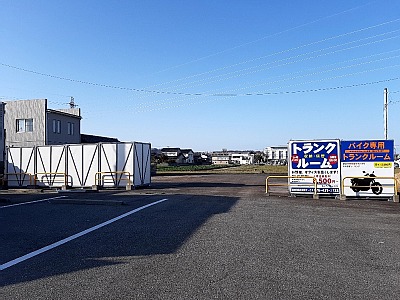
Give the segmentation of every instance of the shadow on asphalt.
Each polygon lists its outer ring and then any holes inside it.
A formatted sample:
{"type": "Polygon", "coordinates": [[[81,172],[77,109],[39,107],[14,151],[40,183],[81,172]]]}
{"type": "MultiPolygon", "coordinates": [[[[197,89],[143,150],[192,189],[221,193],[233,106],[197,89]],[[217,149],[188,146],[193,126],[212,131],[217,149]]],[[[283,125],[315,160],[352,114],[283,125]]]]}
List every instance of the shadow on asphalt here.
{"type": "Polygon", "coordinates": [[[180,182],[176,183],[166,182],[167,183],[162,182],[159,182],[152,184],[151,188],[154,189],[178,188],[237,188],[249,186],[262,186],[260,185],[253,185],[237,183],[230,183],[214,182],[216,183],[210,182],[180,182]]]}
{"type": "MultiPolygon", "coordinates": [[[[0,286],[4,286],[51,277],[62,274],[71,274],[78,271],[99,268],[113,265],[122,264],[126,261],[136,260],[140,263],[146,264],[142,257],[175,253],[204,223],[215,215],[227,213],[239,199],[235,197],[176,195],[169,195],[170,200],[118,221],[112,224],[35,257],[26,261],[1,271],[0,286]]],[[[66,237],[58,233],[59,237],[54,242],[66,237]]]]}

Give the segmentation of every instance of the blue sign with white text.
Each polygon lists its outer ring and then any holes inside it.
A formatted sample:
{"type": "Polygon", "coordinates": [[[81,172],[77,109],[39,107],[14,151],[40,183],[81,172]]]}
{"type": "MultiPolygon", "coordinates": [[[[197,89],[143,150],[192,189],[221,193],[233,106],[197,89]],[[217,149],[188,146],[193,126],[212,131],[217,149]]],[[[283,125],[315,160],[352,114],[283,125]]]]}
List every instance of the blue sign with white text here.
{"type": "Polygon", "coordinates": [[[394,140],[361,140],[357,141],[341,141],[342,162],[390,162],[394,161],[394,140]]]}
{"type": "Polygon", "coordinates": [[[334,140],[330,141],[323,141],[317,140],[315,141],[311,141],[299,142],[301,141],[292,142],[290,146],[291,146],[291,170],[302,169],[339,169],[339,141],[334,140]]]}

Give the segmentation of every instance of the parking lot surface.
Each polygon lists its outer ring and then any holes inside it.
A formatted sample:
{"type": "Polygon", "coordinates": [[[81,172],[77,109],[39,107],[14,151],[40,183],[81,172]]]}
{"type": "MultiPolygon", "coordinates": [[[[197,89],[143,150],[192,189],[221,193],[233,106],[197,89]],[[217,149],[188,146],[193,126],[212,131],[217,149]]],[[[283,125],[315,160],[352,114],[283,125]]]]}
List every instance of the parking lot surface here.
{"type": "Polygon", "coordinates": [[[400,207],[398,203],[384,201],[358,200],[342,201],[334,199],[291,198],[281,194],[265,196],[265,174],[242,175],[204,175],[154,176],[150,187],[131,191],[119,190],[105,190],[95,193],[72,192],[62,193],[51,192],[5,191],[0,192],[0,299],[400,299],[400,229],[400,207]]]}

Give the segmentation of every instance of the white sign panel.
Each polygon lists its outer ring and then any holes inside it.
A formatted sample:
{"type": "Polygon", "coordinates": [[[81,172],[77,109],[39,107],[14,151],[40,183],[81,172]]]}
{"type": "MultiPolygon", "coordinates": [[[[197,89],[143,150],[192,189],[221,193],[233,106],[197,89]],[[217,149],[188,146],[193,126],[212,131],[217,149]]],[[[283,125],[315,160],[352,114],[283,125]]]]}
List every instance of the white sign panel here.
{"type": "Polygon", "coordinates": [[[344,188],[343,192],[345,196],[362,197],[390,197],[394,195],[394,140],[360,140],[358,141],[342,141],[341,147],[342,151],[341,155],[342,157],[341,161],[342,177],[344,188]]]}
{"type": "Polygon", "coordinates": [[[315,179],[317,183],[317,194],[331,195],[340,194],[340,140],[310,140],[308,141],[290,141],[288,146],[290,160],[289,165],[289,192],[292,194],[315,194],[315,189],[313,183],[315,179]]]}

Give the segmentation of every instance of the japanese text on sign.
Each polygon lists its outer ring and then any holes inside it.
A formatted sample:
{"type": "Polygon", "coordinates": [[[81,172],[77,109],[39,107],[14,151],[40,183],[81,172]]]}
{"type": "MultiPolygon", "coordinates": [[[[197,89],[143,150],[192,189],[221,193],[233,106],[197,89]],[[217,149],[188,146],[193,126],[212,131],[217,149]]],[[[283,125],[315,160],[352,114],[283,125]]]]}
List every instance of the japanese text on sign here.
{"type": "Polygon", "coordinates": [[[292,149],[291,163],[292,168],[301,169],[326,169],[331,168],[338,169],[338,143],[333,141],[316,141],[314,142],[297,142],[291,144],[292,149]]]}
{"type": "Polygon", "coordinates": [[[378,141],[342,141],[342,162],[361,161],[394,161],[394,144],[393,140],[380,140],[378,141]]]}

